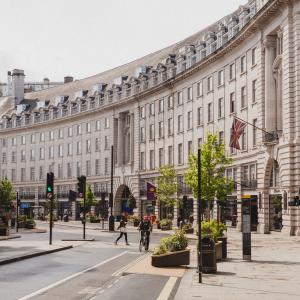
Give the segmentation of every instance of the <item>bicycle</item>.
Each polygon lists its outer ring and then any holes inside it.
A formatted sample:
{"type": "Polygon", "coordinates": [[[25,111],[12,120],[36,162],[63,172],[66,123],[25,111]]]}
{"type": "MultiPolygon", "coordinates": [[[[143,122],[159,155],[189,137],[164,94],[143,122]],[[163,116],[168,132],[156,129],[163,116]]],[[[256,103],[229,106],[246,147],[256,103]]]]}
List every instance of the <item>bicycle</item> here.
{"type": "Polygon", "coordinates": [[[149,249],[146,249],[147,244],[148,240],[147,242],[148,237],[146,233],[145,231],[141,238],[139,246],[139,250],[141,253],[144,247],[144,251],[146,251],[149,249]]]}

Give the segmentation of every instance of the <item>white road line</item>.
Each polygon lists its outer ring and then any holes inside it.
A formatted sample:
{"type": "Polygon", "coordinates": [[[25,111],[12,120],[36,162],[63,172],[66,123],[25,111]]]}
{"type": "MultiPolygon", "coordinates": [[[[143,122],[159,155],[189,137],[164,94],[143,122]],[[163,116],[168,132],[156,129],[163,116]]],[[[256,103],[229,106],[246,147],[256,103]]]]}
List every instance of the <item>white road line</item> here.
{"type": "Polygon", "coordinates": [[[135,260],[131,262],[127,265],[126,265],[113,273],[112,276],[116,277],[121,275],[124,271],[128,269],[132,266],[136,264],[143,259],[148,255],[150,254],[148,253],[146,254],[145,254],[141,256],[135,260]]]}
{"type": "Polygon", "coordinates": [[[172,291],[177,279],[177,277],[170,277],[166,284],[165,285],[158,298],[156,299],[159,300],[168,300],[169,297],[172,291]]]}
{"type": "Polygon", "coordinates": [[[84,270],[74,274],[61,280],[47,286],[30,294],[20,298],[17,300],[26,300],[30,299],[47,291],[70,280],[98,267],[107,263],[113,260],[122,256],[128,252],[126,251],[123,252],[117,255],[99,263],[98,264],[88,268],[84,270]]]}

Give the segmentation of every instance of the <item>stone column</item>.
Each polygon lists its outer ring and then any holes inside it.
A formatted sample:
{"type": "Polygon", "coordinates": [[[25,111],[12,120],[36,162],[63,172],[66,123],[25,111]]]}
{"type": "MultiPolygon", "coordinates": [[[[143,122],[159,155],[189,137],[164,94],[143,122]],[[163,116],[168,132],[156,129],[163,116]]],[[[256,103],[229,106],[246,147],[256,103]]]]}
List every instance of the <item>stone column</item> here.
{"type": "MultiPolygon", "coordinates": [[[[287,206],[287,210],[284,210],[283,208],[282,220],[283,224],[282,222],[283,227],[281,231],[284,234],[292,236],[295,235],[295,231],[297,223],[297,215],[298,209],[297,207],[287,206]]],[[[287,202],[292,201],[295,194],[294,193],[289,191],[288,193],[288,197],[287,202]]]]}
{"type": "Polygon", "coordinates": [[[258,225],[257,232],[263,234],[270,233],[270,225],[269,208],[270,210],[269,203],[269,195],[268,190],[265,190],[261,191],[261,208],[259,208],[259,199],[258,202],[258,225]]]}
{"type": "Polygon", "coordinates": [[[277,130],[281,132],[282,132],[283,117],[282,114],[283,114],[282,107],[282,72],[281,68],[278,68],[277,71],[277,88],[276,93],[277,93],[276,97],[277,101],[276,105],[277,111],[277,130]]]}
{"type": "Polygon", "coordinates": [[[271,36],[267,36],[264,42],[265,50],[265,124],[266,130],[271,132],[276,130],[276,88],[275,81],[273,73],[273,63],[275,59],[276,53],[276,38],[271,36]]]}
{"type": "Polygon", "coordinates": [[[123,165],[124,163],[124,117],[122,113],[119,114],[118,123],[118,150],[117,161],[119,166],[123,165]]]}

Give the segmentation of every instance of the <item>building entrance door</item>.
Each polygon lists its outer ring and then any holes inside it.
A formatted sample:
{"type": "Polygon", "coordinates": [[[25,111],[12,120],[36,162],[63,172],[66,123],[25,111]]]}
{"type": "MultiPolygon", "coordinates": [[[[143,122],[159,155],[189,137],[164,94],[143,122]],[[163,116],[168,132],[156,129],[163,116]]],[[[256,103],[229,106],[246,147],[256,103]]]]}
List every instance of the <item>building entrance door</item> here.
{"type": "Polygon", "coordinates": [[[282,195],[280,194],[269,195],[269,222],[270,230],[279,231],[281,231],[282,227],[282,195]]]}

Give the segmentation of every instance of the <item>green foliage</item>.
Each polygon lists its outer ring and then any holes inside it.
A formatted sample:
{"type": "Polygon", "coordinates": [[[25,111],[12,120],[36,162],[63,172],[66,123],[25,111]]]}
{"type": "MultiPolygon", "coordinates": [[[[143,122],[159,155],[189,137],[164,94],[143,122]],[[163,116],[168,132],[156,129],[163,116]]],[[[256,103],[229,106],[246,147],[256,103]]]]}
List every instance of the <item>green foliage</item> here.
{"type": "Polygon", "coordinates": [[[172,224],[172,220],[170,219],[162,219],[159,223],[161,227],[166,226],[171,226],[172,224]]]}
{"type": "Polygon", "coordinates": [[[13,200],[16,198],[16,193],[14,188],[9,180],[5,178],[5,179],[2,180],[0,184],[0,205],[4,210],[9,211],[13,200]]]}
{"type": "Polygon", "coordinates": [[[202,233],[202,237],[210,237],[215,240],[216,242],[218,237],[222,237],[224,234],[225,229],[226,231],[226,226],[224,223],[218,222],[215,220],[203,220],[201,224],[202,233]]]}
{"type": "Polygon", "coordinates": [[[91,188],[91,186],[92,185],[88,184],[86,194],[86,210],[90,212],[91,206],[95,205],[96,201],[95,200],[94,194],[91,188]]]}
{"type": "Polygon", "coordinates": [[[157,187],[156,192],[157,200],[160,202],[164,203],[165,207],[169,209],[169,210],[173,208],[176,204],[177,200],[176,196],[178,183],[177,182],[177,176],[175,170],[172,166],[167,165],[159,168],[159,172],[160,174],[158,178],[157,179],[157,187]]]}
{"type": "Polygon", "coordinates": [[[159,246],[155,249],[154,254],[155,255],[159,255],[164,254],[168,252],[174,252],[178,251],[185,250],[188,245],[188,240],[186,236],[185,235],[183,230],[176,230],[174,234],[173,235],[169,237],[165,237],[160,240],[160,242],[159,246]]]}
{"type": "Polygon", "coordinates": [[[272,202],[274,206],[276,212],[281,211],[282,209],[282,197],[279,195],[274,195],[272,198],[272,202]]]}
{"type": "Polygon", "coordinates": [[[140,221],[140,218],[138,216],[134,215],[129,215],[127,218],[128,221],[134,223],[132,222],[136,222],[140,221]]]}
{"type": "MultiPolygon", "coordinates": [[[[232,163],[231,157],[228,157],[223,143],[219,143],[217,135],[209,133],[207,135],[205,143],[201,146],[201,190],[202,198],[207,201],[212,201],[216,198],[225,201],[226,197],[233,189],[233,182],[228,180],[224,175],[226,167],[232,163]]],[[[198,166],[197,155],[191,154],[189,157],[189,167],[184,175],[185,181],[190,188],[191,186],[193,193],[193,197],[198,198],[198,166]]]]}

